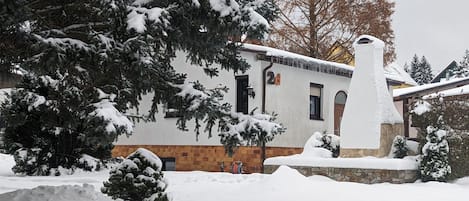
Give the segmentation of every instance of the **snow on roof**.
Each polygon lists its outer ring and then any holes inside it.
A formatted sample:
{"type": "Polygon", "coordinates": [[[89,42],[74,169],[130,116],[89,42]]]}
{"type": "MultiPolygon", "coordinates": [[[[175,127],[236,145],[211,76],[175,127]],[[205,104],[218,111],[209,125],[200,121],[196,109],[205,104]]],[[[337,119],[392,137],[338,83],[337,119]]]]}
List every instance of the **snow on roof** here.
{"type": "Polygon", "coordinates": [[[397,81],[402,82],[409,85],[416,86],[418,85],[411,77],[401,66],[396,63],[392,63],[387,66],[384,69],[386,77],[397,81]]]}
{"type": "MultiPolygon", "coordinates": [[[[244,43],[243,46],[244,49],[247,50],[259,52],[265,52],[266,55],[275,57],[295,59],[314,63],[323,64],[327,66],[331,66],[335,67],[349,71],[354,71],[355,67],[345,64],[334,62],[321,60],[321,59],[314,58],[303,55],[282,50],[270,47],[258,45],[244,43]]],[[[391,70],[385,70],[385,76],[386,78],[400,82],[403,82],[410,85],[418,85],[413,80],[401,67],[397,67],[393,66],[391,70]]]]}
{"type": "Polygon", "coordinates": [[[440,96],[446,97],[449,96],[455,96],[469,94],[469,85],[464,85],[466,86],[459,87],[452,89],[446,90],[439,92],[427,95],[422,98],[426,99],[434,98],[440,96]]]}
{"type": "Polygon", "coordinates": [[[242,45],[245,49],[254,51],[265,52],[267,56],[272,56],[284,58],[299,59],[307,62],[311,62],[324,64],[333,66],[353,71],[354,67],[345,64],[327,61],[322,60],[302,55],[270,47],[262,46],[261,45],[247,44],[246,43],[242,45]]]}
{"type": "Polygon", "coordinates": [[[436,83],[426,84],[418,86],[410,87],[406,88],[394,89],[393,92],[393,96],[396,97],[413,93],[437,87],[442,86],[449,84],[454,83],[465,80],[469,80],[469,77],[465,78],[461,78],[453,79],[448,81],[444,81],[436,83]]]}

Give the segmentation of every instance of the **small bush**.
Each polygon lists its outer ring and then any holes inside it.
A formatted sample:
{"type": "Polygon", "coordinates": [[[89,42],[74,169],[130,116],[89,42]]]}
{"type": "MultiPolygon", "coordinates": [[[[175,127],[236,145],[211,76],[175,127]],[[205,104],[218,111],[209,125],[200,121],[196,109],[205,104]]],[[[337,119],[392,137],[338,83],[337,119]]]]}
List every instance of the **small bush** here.
{"type": "Polygon", "coordinates": [[[402,136],[399,135],[394,138],[391,151],[391,154],[393,158],[403,158],[408,155],[408,150],[409,150],[407,146],[406,139],[402,136]]]}
{"type": "Polygon", "coordinates": [[[114,199],[120,198],[125,201],[168,201],[168,197],[165,192],[167,185],[163,178],[163,174],[161,171],[162,164],[160,159],[153,153],[143,148],[140,148],[130,155],[114,168],[110,171],[110,178],[104,182],[104,187],[100,190],[114,199]]]}

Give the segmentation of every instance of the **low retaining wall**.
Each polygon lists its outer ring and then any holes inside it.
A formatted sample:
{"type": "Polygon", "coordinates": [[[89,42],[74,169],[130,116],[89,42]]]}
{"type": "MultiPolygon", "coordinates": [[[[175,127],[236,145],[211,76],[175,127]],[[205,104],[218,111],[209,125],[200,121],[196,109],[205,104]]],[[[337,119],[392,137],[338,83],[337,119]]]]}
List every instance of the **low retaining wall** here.
{"type": "MultiPolygon", "coordinates": [[[[323,167],[294,166],[289,166],[289,167],[297,170],[305,176],[319,175],[326,176],[337,181],[357,182],[362,183],[368,184],[388,182],[398,184],[405,183],[409,183],[413,182],[417,180],[417,170],[394,170],[372,169],[350,168],[323,167]]],[[[281,165],[265,165],[264,168],[265,173],[270,174],[276,171],[281,165]]]]}

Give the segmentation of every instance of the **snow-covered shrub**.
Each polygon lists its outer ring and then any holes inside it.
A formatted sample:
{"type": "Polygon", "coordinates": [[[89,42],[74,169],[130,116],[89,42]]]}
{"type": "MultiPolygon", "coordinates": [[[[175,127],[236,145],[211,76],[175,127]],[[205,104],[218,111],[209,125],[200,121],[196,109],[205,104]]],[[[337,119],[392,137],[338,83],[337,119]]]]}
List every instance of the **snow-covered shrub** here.
{"type": "Polygon", "coordinates": [[[27,175],[49,175],[51,171],[50,167],[46,165],[46,161],[50,159],[51,154],[45,152],[39,148],[30,149],[22,148],[14,152],[13,156],[16,164],[12,167],[13,172],[22,174],[27,175]]]}
{"type": "Polygon", "coordinates": [[[84,170],[89,171],[99,171],[106,167],[106,165],[100,160],[89,155],[85,154],[84,153],[78,161],[77,166],[77,167],[84,170]]]}
{"type": "Polygon", "coordinates": [[[164,178],[161,170],[162,166],[162,162],[155,154],[148,150],[140,148],[138,150],[131,154],[118,165],[111,170],[109,180],[104,182],[104,185],[101,191],[115,199],[119,198],[125,201],[167,201],[168,197],[165,191],[167,184],[164,178]]]}
{"type": "Polygon", "coordinates": [[[393,158],[403,158],[408,155],[408,150],[409,150],[407,146],[407,141],[403,136],[399,135],[398,135],[393,139],[392,148],[391,146],[390,156],[393,158]]]}
{"type": "Polygon", "coordinates": [[[426,138],[426,143],[421,150],[423,155],[420,164],[420,174],[422,181],[446,181],[449,176],[451,172],[451,168],[449,164],[448,154],[449,150],[447,139],[446,141],[447,133],[443,125],[443,118],[441,115],[435,126],[428,126],[426,130],[427,133],[426,138]]]}
{"type": "Polygon", "coordinates": [[[333,134],[323,134],[319,132],[315,132],[308,140],[305,145],[302,154],[305,155],[316,157],[338,157],[340,152],[340,138],[337,136],[333,134]]]}

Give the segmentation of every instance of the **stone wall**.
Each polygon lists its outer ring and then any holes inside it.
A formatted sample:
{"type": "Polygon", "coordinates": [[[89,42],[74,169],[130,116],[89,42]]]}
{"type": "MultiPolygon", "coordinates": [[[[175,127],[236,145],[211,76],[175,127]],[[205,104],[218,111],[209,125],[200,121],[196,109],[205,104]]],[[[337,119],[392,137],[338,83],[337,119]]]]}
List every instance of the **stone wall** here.
{"type": "MultiPolygon", "coordinates": [[[[224,167],[224,171],[230,171],[230,166],[233,161],[242,161],[244,168],[243,168],[246,173],[256,173],[261,172],[261,157],[260,155],[261,151],[259,147],[240,147],[232,157],[225,154],[224,146],[177,146],[169,145],[171,146],[161,145],[116,145],[112,152],[113,157],[121,156],[125,157],[140,147],[145,148],[153,152],[163,158],[175,158],[176,162],[176,171],[191,171],[195,170],[206,171],[221,171],[220,165],[223,161],[224,167]]],[[[302,148],[267,147],[266,152],[266,157],[283,156],[302,153],[302,148]]]]}
{"type": "Polygon", "coordinates": [[[452,172],[449,179],[451,180],[453,179],[460,178],[465,176],[469,176],[469,135],[465,134],[461,135],[457,135],[448,138],[449,148],[450,148],[449,155],[449,161],[452,171],[452,172]]]}
{"type": "MultiPolygon", "coordinates": [[[[294,166],[289,166],[289,167],[297,170],[305,176],[320,175],[328,177],[337,181],[357,182],[366,184],[381,183],[386,182],[398,184],[403,183],[409,183],[414,182],[417,178],[417,170],[394,170],[372,169],[346,168],[320,167],[294,166]]],[[[280,166],[276,165],[265,165],[265,172],[270,174],[274,172],[280,166]]]]}
{"type": "Polygon", "coordinates": [[[391,149],[392,143],[395,136],[400,135],[404,136],[404,128],[403,124],[381,124],[381,128],[380,145],[379,149],[345,149],[341,148],[340,153],[340,157],[348,158],[357,157],[373,156],[376,157],[384,157],[388,156],[389,152],[391,149]]]}

